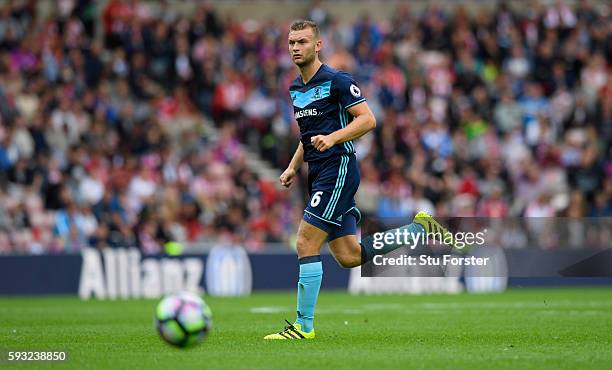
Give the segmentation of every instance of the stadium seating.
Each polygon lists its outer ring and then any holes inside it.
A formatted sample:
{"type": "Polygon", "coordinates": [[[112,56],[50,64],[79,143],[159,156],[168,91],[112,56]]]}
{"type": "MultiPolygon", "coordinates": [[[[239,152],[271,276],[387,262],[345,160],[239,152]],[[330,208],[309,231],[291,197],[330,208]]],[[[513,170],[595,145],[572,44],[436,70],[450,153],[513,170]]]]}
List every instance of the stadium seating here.
{"type": "MultiPolygon", "coordinates": [[[[262,178],[247,164],[247,149],[257,151],[272,166],[283,170],[295,149],[299,132],[293,118],[287,88],[297,73],[286,52],[287,21],[240,22],[221,16],[208,2],[187,16],[176,12],[154,12],[147,2],[110,0],[96,14],[94,1],[68,1],[50,18],[40,18],[34,2],[4,2],[0,7],[0,254],[29,254],[77,252],[84,246],[137,246],[146,254],[162,253],[167,242],[242,244],[250,250],[266,249],[272,242],[289,246],[304,205],[304,183],[291,193],[278,189],[274,179],[262,178]]],[[[324,41],[323,61],[353,73],[377,118],[378,130],[357,143],[363,181],[356,201],[366,216],[408,218],[418,210],[429,210],[438,215],[498,217],[612,216],[612,94],[610,26],[611,7],[582,1],[573,8],[561,2],[519,13],[502,3],[492,12],[469,13],[459,6],[451,12],[433,5],[420,12],[401,5],[394,17],[381,22],[365,17],[350,25],[332,17],[320,6],[306,15],[320,22],[324,41]]]]}

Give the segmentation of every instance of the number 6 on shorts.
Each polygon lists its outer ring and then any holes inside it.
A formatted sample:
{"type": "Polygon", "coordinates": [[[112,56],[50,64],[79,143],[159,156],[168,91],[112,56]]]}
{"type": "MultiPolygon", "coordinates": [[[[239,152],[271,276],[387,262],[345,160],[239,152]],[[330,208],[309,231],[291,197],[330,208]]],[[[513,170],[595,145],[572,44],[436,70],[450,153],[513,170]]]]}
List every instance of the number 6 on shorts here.
{"type": "Polygon", "coordinates": [[[323,193],[323,191],[318,191],[313,194],[310,204],[311,207],[317,207],[321,200],[321,196],[323,193]]]}

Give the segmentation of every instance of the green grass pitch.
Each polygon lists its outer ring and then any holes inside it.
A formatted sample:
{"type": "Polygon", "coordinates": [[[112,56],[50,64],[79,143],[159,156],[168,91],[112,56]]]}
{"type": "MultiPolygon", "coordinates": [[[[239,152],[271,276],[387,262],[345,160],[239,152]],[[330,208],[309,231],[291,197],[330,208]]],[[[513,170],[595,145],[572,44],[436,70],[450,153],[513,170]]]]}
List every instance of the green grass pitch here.
{"type": "Polygon", "coordinates": [[[317,338],[313,341],[263,341],[263,335],[282,329],[284,318],[294,319],[295,293],[259,293],[247,298],[206,298],[214,313],[214,329],[202,345],[186,350],[175,349],[162,342],[153,327],[154,300],[111,301],[80,301],[74,298],[0,298],[0,350],[66,350],[70,359],[63,363],[0,363],[0,367],[58,369],[304,369],[322,368],[345,369],[381,369],[385,368],[422,369],[603,369],[612,367],[612,288],[530,289],[513,289],[503,294],[472,295],[378,296],[351,296],[345,293],[323,291],[319,299],[316,322],[317,338]]]}

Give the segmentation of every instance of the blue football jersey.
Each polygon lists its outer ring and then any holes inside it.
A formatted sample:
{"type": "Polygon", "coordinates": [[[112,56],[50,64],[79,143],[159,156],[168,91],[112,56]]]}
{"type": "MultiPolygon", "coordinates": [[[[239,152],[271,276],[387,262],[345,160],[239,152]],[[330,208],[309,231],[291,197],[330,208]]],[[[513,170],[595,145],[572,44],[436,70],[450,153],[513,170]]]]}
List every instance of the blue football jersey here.
{"type": "Polygon", "coordinates": [[[293,104],[295,118],[299,125],[304,152],[304,160],[308,162],[323,160],[333,156],[355,153],[355,149],[352,141],[337,144],[323,152],[317,151],[311,143],[311,137],[318,135],[326,135],[345,127],[353,118],[347,111],[347,109],[366,100],[362,95],[360,90],[350,74],[332,68],[323,64],[308,83],[304,84],[300,75],[293,81],[290,87],[290,93],[293,104]]]}

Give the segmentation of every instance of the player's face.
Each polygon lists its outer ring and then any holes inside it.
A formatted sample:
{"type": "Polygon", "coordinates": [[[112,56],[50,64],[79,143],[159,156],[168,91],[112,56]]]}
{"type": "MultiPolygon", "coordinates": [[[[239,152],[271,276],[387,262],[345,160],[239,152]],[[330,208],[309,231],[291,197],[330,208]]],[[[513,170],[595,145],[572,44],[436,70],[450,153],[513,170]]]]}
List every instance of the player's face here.
{"type": "Polygon", "coordinates": [[[319,52],[321,45],[321,40],[316,39],[311,28],[307,28],[302,30],[290,31],[288,38],[289,53],[294,63],[299,67],[307,65],[313,62],[317,56],[317,52],[319,52]]]}

